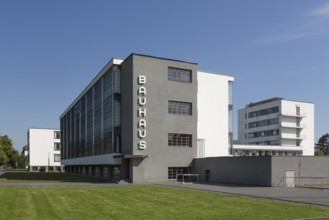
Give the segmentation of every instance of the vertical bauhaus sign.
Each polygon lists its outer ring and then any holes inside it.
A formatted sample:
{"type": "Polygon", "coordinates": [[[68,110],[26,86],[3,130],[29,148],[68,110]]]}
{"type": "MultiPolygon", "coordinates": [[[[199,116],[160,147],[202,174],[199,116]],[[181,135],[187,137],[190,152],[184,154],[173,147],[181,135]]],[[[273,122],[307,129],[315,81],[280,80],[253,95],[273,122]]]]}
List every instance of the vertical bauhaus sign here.
{"type": "Polygon", "coordinates": [[[138,108],[137,110],[138,122],[137,126],[138,130],[138,150],[142,150],[146,149],[146,140],[145,140],[147,132],[146,129],[146,86],[145,88],[146,82],[146,76],[140,74],[137,78],[138,89],[137,92],[137,98],[138,108]]]}

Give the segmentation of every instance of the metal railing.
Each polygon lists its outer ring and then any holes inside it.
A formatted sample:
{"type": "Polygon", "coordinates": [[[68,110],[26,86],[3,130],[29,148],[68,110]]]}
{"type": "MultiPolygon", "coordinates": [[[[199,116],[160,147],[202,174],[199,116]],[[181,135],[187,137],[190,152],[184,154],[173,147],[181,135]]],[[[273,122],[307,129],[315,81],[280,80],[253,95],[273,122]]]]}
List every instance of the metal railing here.
{"type": "Polygon", "coordinates": [[[307,127],[306,124],[299,124],[299,125],[295,123],[283,122],[281,122],[281,127],[292,128],[305,128],[307,127]]]}
{"type": "Polygon", "coordinates": [[[281,136],[281,138],[286,139],[299,139],[297,140],[302,139],[306,139],[307,138],[306,135],[302,135],[298,137],[297,138],[296,134],[292,134],[282,133],[281,136]]]}
{"type": "Polygon", "coordinates": [[[329,177],[283,177],[279,184],[279,186],[292,187],[296,187],[315,188],[328,189],[329,187],[329,177]]]}
{"type": "Polygon", "coordinates": [[[300,117],[305,117],[308,115],[305,113],[301,113],[297,114],[296,112],[286,111],[280,113],[282,114],[280,115],[285,116],[300,117]]]}
{"type": "Polygon", "coordinates": [[[176,174],[176,183],[188,183],[199,182],[199,174],[176,174]]]}

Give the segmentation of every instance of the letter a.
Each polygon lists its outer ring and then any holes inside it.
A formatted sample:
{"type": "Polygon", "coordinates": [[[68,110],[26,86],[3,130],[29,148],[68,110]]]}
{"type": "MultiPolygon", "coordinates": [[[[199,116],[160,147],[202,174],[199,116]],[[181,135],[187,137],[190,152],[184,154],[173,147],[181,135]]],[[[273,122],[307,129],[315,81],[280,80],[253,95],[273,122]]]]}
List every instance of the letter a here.
{"type": "Polygon", "coordinates": [[[146,95],[146,88],[142,86],[138,89],[138,94],[141,95],[146,95]]]}
{"type": "Polygon", "coordinates": [[[146,128],[146,120],[144,119],[140,119],[138,123],[138,127],[141,128],[146,128]]]}

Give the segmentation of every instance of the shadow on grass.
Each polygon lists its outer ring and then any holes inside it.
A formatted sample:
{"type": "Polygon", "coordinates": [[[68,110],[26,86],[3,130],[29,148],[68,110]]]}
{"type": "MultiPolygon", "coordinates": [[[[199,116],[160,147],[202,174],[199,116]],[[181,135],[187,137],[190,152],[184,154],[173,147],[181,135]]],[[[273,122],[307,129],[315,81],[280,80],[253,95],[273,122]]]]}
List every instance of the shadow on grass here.
{"type": "Polygon", "coordinates": [[[0,176],[0,182],[13,181],[46,181],[67,182],[82,182],[103,183],[109,183],[109,181],[108,180],[104,180],[86,177],[68,175],[64,173],[49,173],[29,172],[20,172],[16,171],[14,172],[7,172],[0,176]]]}

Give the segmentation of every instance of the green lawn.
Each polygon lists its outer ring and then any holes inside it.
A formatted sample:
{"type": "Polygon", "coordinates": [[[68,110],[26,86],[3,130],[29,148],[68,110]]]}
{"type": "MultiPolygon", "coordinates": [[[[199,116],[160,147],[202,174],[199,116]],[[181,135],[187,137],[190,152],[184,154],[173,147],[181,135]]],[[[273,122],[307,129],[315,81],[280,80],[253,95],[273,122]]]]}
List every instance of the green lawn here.
{"type": "Polygon", "coordinates": [[[74,186],[14,187],[0,187],[0,219],[281,219],[294,219],[310,217],[329,216],[329,209],[319,207],[257,199],[186,189],[182,189],[150,185],[112,185],[108,186],[74,186]]]}
{"type": "Polygon", "coordinates": [[[0,176],[0,182],[15,181],[50,181],[71,182],[101,182],[103,181],[93,178],[83,177],[79,176],[67,175],[63,173],[54,173],[48,172],[50,173],[34,172],[30,172],[26,171],[24,172],[14,171],[10,171],[12,172],[7,172],[4,174],[0,176]]]}

